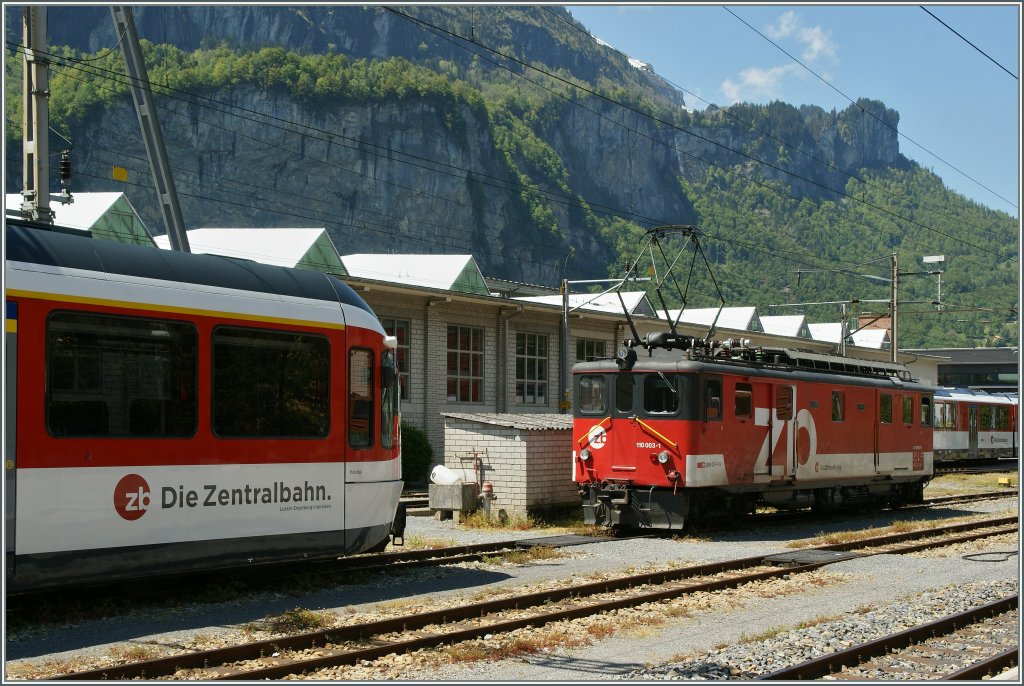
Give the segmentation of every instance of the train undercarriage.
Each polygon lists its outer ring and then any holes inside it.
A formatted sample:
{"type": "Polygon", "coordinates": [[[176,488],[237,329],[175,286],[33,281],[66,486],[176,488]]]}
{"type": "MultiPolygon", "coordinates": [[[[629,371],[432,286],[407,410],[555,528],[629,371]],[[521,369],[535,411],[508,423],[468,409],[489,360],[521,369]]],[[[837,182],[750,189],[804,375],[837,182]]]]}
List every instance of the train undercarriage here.
{"type": "Polygon", "coordinates": [[[894,482],[887,479],[871,483],[841,484],[803,488],[787,485],[773,488],[743,491],[739,489],[638,487],[628,483],[613,482],[585,485],[581,488],[585,524],[605,526],[619,532],[646,529],[652,529],[681,532],[694,525],[722,524],[754,514],[759,507],[772,507],[779,510],[809,509],[823,513],[844,510],[895,507],[923,502],[923,488],[930,479],[924,478],[894,482]]]}

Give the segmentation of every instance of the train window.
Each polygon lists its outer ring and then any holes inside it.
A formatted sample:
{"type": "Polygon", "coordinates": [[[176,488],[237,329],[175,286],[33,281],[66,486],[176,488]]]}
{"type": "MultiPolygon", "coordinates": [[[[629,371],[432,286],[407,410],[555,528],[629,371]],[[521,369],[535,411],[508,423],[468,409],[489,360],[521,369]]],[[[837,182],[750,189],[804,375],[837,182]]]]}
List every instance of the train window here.
{"type": "Polygon", "coordinates": [[[921,426],[927,427],[932,425],[932,401],[930,397],[924,396],[921,399],[921,426]]]}
{"type": "Polygon", "coordinates": [[[680,405],[679,398],[679,392],[671,378],[663,374],[645,374],[643,382],[644,386],[644,411],[648,414],[675,414],[678,410],[680,405]]]}
{"type": "Polygon", "coordinates": [[[329,430],[330,384],[329,342],[325,336],[259,329],[216,327],[213,332],[212,385],[212,424],[215,435],[227,438],[318,438],[326,436],[329,430]]]}
{"type": "Polygon", "coordinates": [[[580,414],[588,415],[604,415],[607,408],[605,397],[605,377],[597,375],[587,375],[579,378],[577,395],[578,401],[577,407],[580,414]]]}
{"type": "Polygon", "coordinates": [[[793,418],[793,390],[791,386],[785,385],[775,387],[775,409],[776,417],[780,420],[789,420],[793,418]]]}
{"type": "Polygon", "coordinates": [[[880,394],[879,413],[880,423],[885,424],[891,424],[893,420],[893,396],[889,394],[880,394]]]}
{"type": "Polygon", "coordinates": [[[615,378],[615,408],[617,412],[624,413],[630,413],[633,409],[633,396],[635,380],[635,376],[629,372],[619,372],[615,378]]]}
{"type": "Polygon", "coordinates": [[[845,415],[845,399],[843,391],[833,390],[831,396],[831,416],[833,421],[840,422],[844,421],[845,415]]]}
{"type": "Polygon", "coordinates": [[[395,419],[399,413],[399,370],[394,352],[386,350],[381,355],[381,447],[386,448],[394,448],[395,434],[395,419]]]}
{"type": "Polygon", "coordinates": [[[995,428],[1001,430],[1005,430],[1009,428],[1009,412],[1007,407],[996,407],[995,428]]]}
{"type": "Polygon", "coordinates": [[[716,421],[722,419],[721,415],[722,401],[721,381],[718,379],[707,379],[705,382],[705,421],[716,421]]]}
{"type": "Polygon", "coordinates": [[[902,419],[904,424],[913,424],[913,398],[909,396],[904,396],[902,399],[902,419]]]}
{"type": "Polygon", "coordinates": [[[354,448],[368,448],[372,446],[373,429],[372,425],[373,387],[373,351],[366,349],[354,348],[349,350],[349,445],[354,448]]]}
{"type": "Polygon", "coordinates": [[[753,410],[752,393],[752,386],[747,383],[737,383],[735,391],[734,402],[734,409],[736,418],[743,419],[750,419],[753,410]]]}
{"type": "Polygon", "coordinates": [[[979,409],[979,422],[978,429],[985,430],[993,428],[993,415],[991,406],[982,405],[979,409]]]}
{"type": "Polygon", "coordinates": [[[129,317],[118,317],[77,312],[56,311],[47,320],[46,357],[46,421],[49,432],[56,437],[87,436],[126,437],[130,436],[185,437],[194,435],[197,428],[197,331],[192,324],[176,321],[129,317]]]}

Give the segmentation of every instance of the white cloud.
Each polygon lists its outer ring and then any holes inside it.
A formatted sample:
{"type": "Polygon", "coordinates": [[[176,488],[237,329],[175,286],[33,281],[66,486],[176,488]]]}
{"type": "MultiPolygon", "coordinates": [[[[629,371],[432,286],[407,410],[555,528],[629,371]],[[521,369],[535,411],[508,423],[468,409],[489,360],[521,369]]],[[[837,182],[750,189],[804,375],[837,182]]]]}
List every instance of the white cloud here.
{"type": "MultiPolygon", "coordinates": [[[[781,98],[785,79],[802,77],[803,68],[794,62],[781,66],[765,68],[749,67],[740,72],[737,79],[726,79],[719,88],[730,104],[740,101],[762,102],[781,98]]],[[[837,46],[832,42],[831,32],[819,26],[807,27],[795,11],[788,10],[766,27],[766,34],[791,54],[795,51],[786,46],[786,42],[796,43],[801,49],[799,57],[806,64],[812,63],[824,57],[837,61],[837,46]]]]}
{"type": "Polygon", "coordinates": [[[770,37],[776,39],[791,37],[798,27],[799,20],[794,10],[789,10],[779,17],[774,24],[770,24],[767,28],[767,32],[770,37]]]}
{"type": "Polygon", "coordinates": [[[805,27],[802,20],[793,10],[789,10],[780,16],[774,23],[769,25],[766,29],[768,36],[777,41],[792,39],[802,46],[801,58],[807,61],[814,61],[823,55],[835,59],[837,55],[836,47],[831,38],[831,32],[819,26],[805,27]]]}
{"type": "Polygon", "coordinates": [[[720,88],[728,103],[732,104],[739,101],[762,101],[780,99],[782,81],[799,69],[798,65],[793,64],[763,69],[755,67],[746,68],[740,72],[738,82],[728,78],[721,84],[720,88]]]}

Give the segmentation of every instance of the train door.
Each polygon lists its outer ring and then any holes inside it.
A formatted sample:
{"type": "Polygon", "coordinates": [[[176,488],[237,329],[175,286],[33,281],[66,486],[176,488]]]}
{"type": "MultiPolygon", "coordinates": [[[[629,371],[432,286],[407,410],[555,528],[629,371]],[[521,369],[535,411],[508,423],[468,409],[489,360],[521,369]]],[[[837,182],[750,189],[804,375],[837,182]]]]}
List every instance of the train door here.
{"type": "Polygon", "coordinates": [[[877,403],[876,416],[874,424],[873,453],[873,468],[875,473],[880,472],[880,456],[883,443],[888,446],[893,442],[896,425],[893,420],[894,412],[894,394],[879,392],[877,396],[877,403]]]}
{"type": "Polygon", "coordinates": [[[4,398],[4,465],[5,471],[4,512],[5,566],[7,578],[11,578],[14,573],[15,545],[16,479],[16,418],[17,404],[16,400],[17,364],[17,340],[18,302],[6,301],[5,325],[4,398]]]}
{"type": "Polygon", "coordinates": [[[796,390],[794,385],[777,385],[774,390],[772,412],[772,457],[770,461],[770,473],[773,478],[783,477],[787,475],[795,476],[798,463],[796,432],[796,390]]]}
{"type": "Polygon", "coordinates": [[[979,405],[975,404],[968,404],[968,457],[974,459],[978,457],[978,439],[979,417],[979,405]]]}

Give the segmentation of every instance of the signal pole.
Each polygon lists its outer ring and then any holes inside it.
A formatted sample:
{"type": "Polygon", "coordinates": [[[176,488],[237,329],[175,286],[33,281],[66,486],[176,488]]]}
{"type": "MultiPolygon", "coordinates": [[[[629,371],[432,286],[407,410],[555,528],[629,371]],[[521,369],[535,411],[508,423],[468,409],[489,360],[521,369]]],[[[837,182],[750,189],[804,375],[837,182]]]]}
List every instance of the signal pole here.
{"type": "Polygon", "coordinates": [[[24,101],[22,122],[23,134],[23,185],[21,210],[25,216],[35,221],[53,224],[53,213],[49,206],[48,161],[48,99],[49,95],[48,76],[49,60],[45,58],[46,46],[46,8],[42,6],[28,6],[23,9],[23,38],[25,46],[23,76],[23,93],[24,101]]]}

